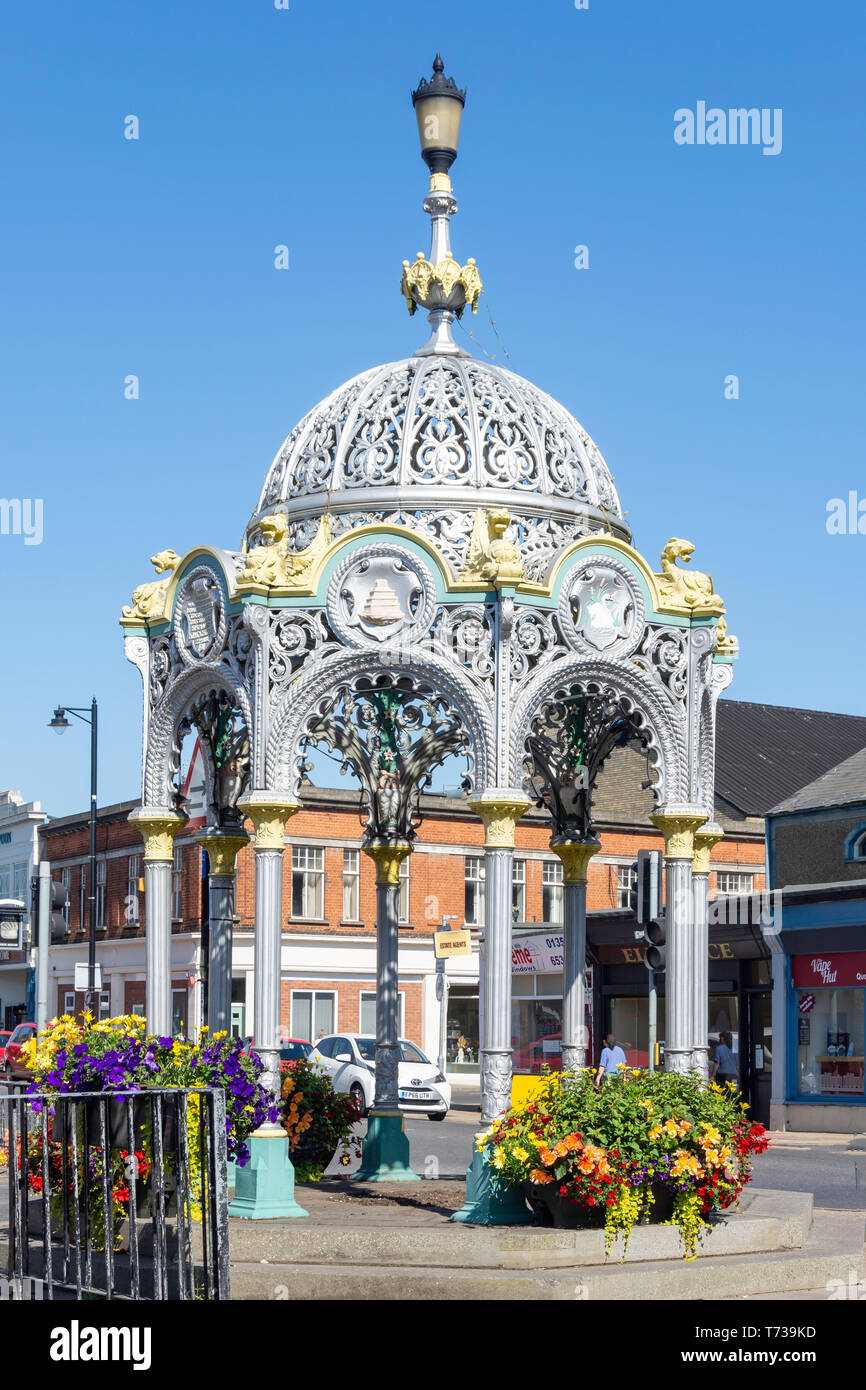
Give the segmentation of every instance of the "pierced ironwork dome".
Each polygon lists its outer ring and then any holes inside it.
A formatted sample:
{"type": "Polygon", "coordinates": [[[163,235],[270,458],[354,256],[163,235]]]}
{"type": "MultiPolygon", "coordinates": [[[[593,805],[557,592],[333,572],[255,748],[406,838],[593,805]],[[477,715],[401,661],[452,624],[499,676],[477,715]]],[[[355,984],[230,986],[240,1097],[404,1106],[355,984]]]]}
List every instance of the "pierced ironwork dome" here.
{"type": "Polygon", "coordinates": [[[330,512],[333,537],[352,527],[379,521],[398,523],[428,534],[455,570],[463,564],[477,508],[508,507],[528,579],[542,579],[561,546],[600,529],[631,539],[611,475],[598,448],[576,419],[561,405],[512,371],[462,356],[418,356],[367,371],[344,384],[306,415],[283,443],[270,468],[247,534],[250,543],[257,541],[262,518],[274,512],[288,515],[292,549],[301,549],[312,540],[323,512],[330,512]]]}

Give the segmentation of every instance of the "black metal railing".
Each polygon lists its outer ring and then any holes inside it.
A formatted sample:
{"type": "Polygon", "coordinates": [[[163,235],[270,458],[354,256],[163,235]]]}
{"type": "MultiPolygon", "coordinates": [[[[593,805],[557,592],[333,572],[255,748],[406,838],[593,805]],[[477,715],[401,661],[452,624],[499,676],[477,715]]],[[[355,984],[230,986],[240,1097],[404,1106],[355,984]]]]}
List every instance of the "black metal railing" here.
{"type": "Polygon", "coordinates": [[[54,1299],[227,1300],[230,1296],[225,1095],[222,1089],[147,1088],[133,1094],[104,1092],[30,1096],[21,1085],[0,1082],[0,1145],[6,1153],[6,1183],[0,1167],[0,1277],[13,1296],[54,1299]]]}

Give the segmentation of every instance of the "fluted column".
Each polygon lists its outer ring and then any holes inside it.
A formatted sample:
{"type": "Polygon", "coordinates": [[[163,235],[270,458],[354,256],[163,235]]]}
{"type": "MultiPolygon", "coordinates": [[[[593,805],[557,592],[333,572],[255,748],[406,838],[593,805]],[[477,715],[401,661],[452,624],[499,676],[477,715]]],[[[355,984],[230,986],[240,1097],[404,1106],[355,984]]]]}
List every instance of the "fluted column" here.
{"type": "Polygon", "coordinates": [[[261,1081],[277,1099],[280,1093],[280,1060],[279,1055],[282,924],[282,875],[286,820],[300,809],[300,801],[259,791],[240,798],[239,809],[253,822],[255,858],[255,933],[253,1025],[254,1047],[266,1067],[261,1081]]]}
{"type": "Polygon", "coordinates": [[[666,932],[666,1014],[665,1070],[687,1072],[693,1064],[696,980],[695,976],[694,909],[692,879],[692,862],[694,851],[694,832],[708,819],[704,810],[693,806],[671,806],[649,817],[662,832],[665,844],[666,898],[665,910],[666,932]]]}
{"type": "Polygon", "coordinates": [[[601,849],[600,842],[594,841],[551,843],[551,849],[563,863],[564,897],[564,968],[562,1022],[562,1070],[567,1071],[587,1066],[587,1037],[585,1021],[586,917],[587,879],[589,860],[601,849]]]}
{"type": "Polygon", "coordinates": [[[171,904],[174,837],[185,826],[187,818],[177,814],[171,807],[141,807],[132,812],[129,819],[137,828],[144,842],[146,948],[146,1016],[148,1032],[160,1036],[170,1036],[172,1021],[171,996],[171,904]]]}
{"type": "Polygon", "coordinates": [[[712,848],[723,836],[724,832],[721,827],[714,824],[706,824],[694,832],[694,851],[692,863],[692,874],[694,917],[694,929],[692,935],[694,986],[693,1003],[693,1065],[706,1080],[709,1072],[708,1022],[709,972],[708,967],[708,917],[710,858],[712,848]]]}
{"type": "Polygon", "coordinates": [[[512,1070],[511,1021],[512,981],[511,964],[512,936],[512,886],[515,825],[531,803],[521,792],[511,789],[493,789],[469,801],[469,807],[482,819],[485,830],[485,871],[486,885],[484,977],[484,1016],[480,1055],[480,1072],[482,1123],[487,1126],[510,1107],[512,1070]]]}
{"type": "Polygon", "coordinates": [[[206,850],[208,857],[209,932],[208,967],[208,1000],[207,1023],[211,1033],[230,1029],[231,1017],[232,956],[235,901],[236,859],[241,849],[250,842],[247,834],[213,829],[202,832],[196,836],[197,842],[206,850]]]}

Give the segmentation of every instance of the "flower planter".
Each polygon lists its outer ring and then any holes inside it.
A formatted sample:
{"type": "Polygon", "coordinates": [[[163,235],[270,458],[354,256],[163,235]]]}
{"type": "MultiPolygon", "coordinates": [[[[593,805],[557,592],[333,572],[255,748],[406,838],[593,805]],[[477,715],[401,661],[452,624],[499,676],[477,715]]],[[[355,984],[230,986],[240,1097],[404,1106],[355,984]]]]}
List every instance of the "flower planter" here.
{"type": "MultiPolygon", "coordinates": [[[[560,1194],[559,1185],[555,1183],[545,1185],[528,1182],[522,1185],[523,1193],[536,1218],[538,1225],[563,1229],[599,1229],[604,1227],[607,1209],[605,1205],[589,1206],[574,1202],[560,1194]]],[[[655,1224],[671,1220],[673,1213],[674,1193],[661,1184],[654,1184],[652,1188],[654,1201],[648,1213],[641,1218],[642,1223],[655,1224]]]]}

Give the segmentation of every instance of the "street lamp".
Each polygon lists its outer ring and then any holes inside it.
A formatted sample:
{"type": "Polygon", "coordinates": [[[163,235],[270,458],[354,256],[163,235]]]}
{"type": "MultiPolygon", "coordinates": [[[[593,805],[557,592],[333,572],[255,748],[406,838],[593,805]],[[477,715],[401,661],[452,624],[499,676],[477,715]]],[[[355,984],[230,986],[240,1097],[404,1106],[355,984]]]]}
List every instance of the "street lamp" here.
{"type": "Polygon", "coordinates": [[[422,79],[412,96],[421,144],[422,157],[432,174],[447,174],[456,157],[461,119],[467,93],[458,89],[453,77],[444,77],[444,62],[438,53],[433,64],[433,76],[428,80],[422,79]]]}
{"type": "Polygon", "coordinates": [[[88,893],[89,911],[88,980],[87,1006],[92,1008],[96,989],[96,820],[97,794],[97,702],[94,696],[89,711],[84,707],[57,707],[48,726],[59,734],[72,727],[66,715],[71,714],[91,727],[91,788],[90,792],[88,893]]]}

